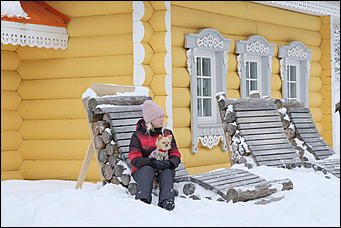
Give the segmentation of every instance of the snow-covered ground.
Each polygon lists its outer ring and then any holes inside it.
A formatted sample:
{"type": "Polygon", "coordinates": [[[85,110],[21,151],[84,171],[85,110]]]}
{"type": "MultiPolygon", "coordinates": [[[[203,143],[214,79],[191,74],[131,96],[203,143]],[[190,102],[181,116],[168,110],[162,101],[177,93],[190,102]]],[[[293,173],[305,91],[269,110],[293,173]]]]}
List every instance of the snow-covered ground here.
{"type": "MultiPolygon", "coordinates": [[[[97,184],[84,182],[82,189],[75,190],[76,181],[50,180],[29,181],[25,180],[11,180],[1,181],[1,226],[142,226],[247,226],[260,226],[264,227],[275,226],[340,226],[340,180],[332,175],[325,175],[310,168],[303,168],[287,169],[259,166],[248,170],[243,165],[235,165],[231,168],[245,169],[269,180],[289,178],[294,184],[293,190],[277,192],[265,199],[275,198],[280,200],[265,204],[259,204],[262,200],[232,203],[220,202],[216,200],[219,196],[212,192],[206,190],[197,185],[195,193],[202,200],[193,200],[189,198],[181,198],[182,192],[175,198],[176,208],[172,211],[167,211],[157,206],[157,196],[153,195],[153,200],[151,206],[134,199],[122,186],[110,184],[103,186],[98,182],[97,184]],[[212,200],[206,199],[205,196],[210,196],[212,200]]],[[[181,190],[184,183],[176,183],[175,188],[181,190]]]]}

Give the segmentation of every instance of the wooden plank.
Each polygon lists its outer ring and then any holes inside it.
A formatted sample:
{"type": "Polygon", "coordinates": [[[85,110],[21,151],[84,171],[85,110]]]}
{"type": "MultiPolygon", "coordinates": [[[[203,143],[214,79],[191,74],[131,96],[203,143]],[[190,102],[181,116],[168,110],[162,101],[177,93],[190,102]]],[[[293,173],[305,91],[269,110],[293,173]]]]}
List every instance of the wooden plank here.
{"type": "Polygon", "coordinates": [[[281,144],[274,144],[270,145],[272,144],[266,145],[256,145],[258,146],[252,145],[248,145],[249,149],[253,151],[261,150],[278,149],[288,148],[292,148],[294,147],[290,144],[288,143],[285,143],[281,144]]]}
{"type": "Polygon", "coordinates": [[[132,132],[136,131],[136,126],[134,125],[130,125],[132,126],[115,127],[111,127],[112,132],[115,133],[121,133],[132,132]]]}
{"type": "Polygon", "coordinates": [[[241,117],[251,117],[268,116],[279,116],[279,111],[277,110],[265,110],[261,111],[240,111],[236,112],[236,118],[241,117]]]}
{"type": "Polygon", "coordinates": [[[308,138],[317,138],[313,140],[309,140],[311,141],[317,141],[321,140],[322,138],[319,133],[299,133],[300,137],[302,137],[304,140],[305,142],[307,139],[308,138]],[[317,140],[318,138],[319,140],[317,140]]]}
{"type": "Polygon", "coordinates": [[[319,157],[320,159],[321,157],[322,156],[329,156],[334,154],[334,152],[330,150],[320,150],[318,151],[313,151],[313,153],[319,157]]]}
{"type": "Polygon", "coordinates": [[[293,148],[289,148],[287,149],[280,149],[268,150],[252,151],[251,152],[255,157],[263,155],[267,155],[282,154],[294,153],[297,154],[296,150],[293,148]]]}
{"type": "MultiPolygon", "coordinates": [[[[304,137],[301,136],[303,139],[305,143],[318,142],[324,141],[319,134],[317,135],[312,136],[314,137],[306,137],[306,135],[302,136],[304,137]]],[[[308,136],[310,135],[312,134],[308,134],[308,136]]]]}
{"type": "Polygon", "coordinates": [[[280,117],[278,116],[261,116],[257,117],[254,117],[250,118],[246,117],[242,117],[236,118],[236,122],[237,124],[246,123],[259,123],[268,122],[281,121],[280,117]]]}
{"type": "Polygon", "coordinates": [[[321,145],[319,146],[312,146],[314,147],[309,146],[314,150],[317,151],[322,151],[320,150],[324,151],[327,150],[328,151],[332,149],[327,145],[321,145]]]}
{"type": "Polygon", "coordinates": [[[308,113],[310,112],[309,108],[293,107],[288,107],[287,112],[290,113],[308,113]]]}
{"type": "Polygon", "coordinates": [[[192,175],[192,177],[199,179],[203,179],[207,177],[218,176],[226,174],[228,175],[236,173],[241,173],[248,172],[243,170],[237,169],[228,169],[230,170],[224,169],[218,169],[220,170],[216,170],[208,172],[192,175]]]}
{"type": "Polygon", "coordinates": [[[279,127],[283,127],[283,126],[282,122],[265,122],[263,123],[251,123],[239,124],[237,125],[239,129],[257,129],[270,128],[279,127]]]}
{"type": "Polygon", "coordinates": [[[118,149],[120,153],[129,153],[129,146],[124,146],[126,147],[119,147],[118,149]]]}
{"type": "Polygon", "coordinates": [[[118,95],[112,95],[114,96],[94,97],[93,97],[88,100],[87,107],[92,111],[96,109],[98,105],[105,104],[117,105],[121,106],[128,105],[141,105],[147,100],[152,100],[152,98],[150,96],[140,95],[124,96],[118,95]]]}
{"type": "Polygon", "coordinates": [[[116,141],[117,146],[120,147],[129,146],[130,144],[130,139],[128,140],[120,140],[116,141]]]}
{"type": "Polygon", "coordinates": [[[317,131],[316,127],[314,123],[294,123],[295,127],[299,129],[311,128],[316,130],[317,131]]]}
{"type": "Polygon", "coordinates": [[[288,154],[273,154],[269,155],[255,156],[255,158],[258,162],[260,161],[277,160],[282,160],[283,158],[283,160],[295,158],[299,158],[299,155],[296,153],[290,153],[288,154]]]}
{"type": "Polygon", "coordinates": [[[248,172],[243,172],[240,171],[231,173],[230,172],[226,173],[221,173],[213,175],[208,175],[200,177],[194,177],[201,181],[205,181],[205,182],[210,180],[217,179],[221,179],[232,178],[236,175],[242,175],[248,172]]]}
{"type": "Polygon", "coordinates": [[[143,117],[143,113],[141,109],[140,111],[129,111],[125,112],[111,113],[104,114],[107,115],[108,119],[126,119],[137,118],[141,118],[143,117]]]}
{"type": "Polygon", "coordinates": [[[132,136],[134,132],[130,132],[128,133],[120,133],[114,134],[114,137],[115,141],[125,139],[131,139],[132,136]]]}
{"type": "Polygon", "coordinates": [[[330,148],[328,144],[324,141],[317,141],[315,142],[305,142],[307,146],[311,147],[320,146],[328,146],[330,148]]]}
{"type": "Polygon", "coordinates": [[[251,146],[262,145],[276,144],[285,143],[290,144],[289,140],[286,138],[282,139],[272,139],[260,140],[250,141],[246,141],[247,145],[251,146]]]}
{"type": "Polygon", "coordinates": [[[114,120],[110,120],[111,126],[114,127],[123,126],[132,125],[136,126],[137,122],[141,119],[139,118],[136,118],[132,119],[126,119],[114,120]]]}
{"type": "Polygon", "coordinates": [[[295,129],[297,130],[298,134],[304,133],[302,134],[311,133],[318,133],[317,129],[315,128],[304,128],[302,129],[300,128],[295,129]]]}
{"type": "Polygon", "coordinates": [[[293,164],[297,162],[300,162],[300,159],[288,159],[286,160],[281,160],[265,161],[259,161],[258,163],[259,165],[274,166],[280,166],[286,164],[293,164]]]}
{"type": "Polygon", "coordinates": [[[220,185],[230,184],[246,180],[254,178],[258,178],[259,176],[256,175],[248,172],[248,173],[241,175],[234,177],[236,178],[226,179],[217,179],[213,181],[204,181],[207,183],[213,186],[213,187],[222,186],[220,185]]]}
{"type": "Polygon", "coordinates": [[[291,120],[294,124],[299,123],[313,123],[311,119],[309,118],[292,118],[291,120]]]}
{"type": "Polygon", "coordinates": [[[282,127],[280,128],[270,128],[260,129],[256,129],[240,130],[240,132],[242,136],[247,135],[255,135],[260,134],[260,135],[264,134],[275,133],[284,133],[284,129],[282,127]]]}
{"type": "Polygon", "coordinates": [[[94,111],[94,114],[113,113],[115,113],[127,111],[141,111],[142,109],[142,105],[128,105],[124,106],[118,105],[100,105],[96,107],[94,111]]]}
{"type": "Polygon", "coordinates": [[[236,104],[233,106],[233,110],[238,111],[255,111],[270,110],[274,110],[278,108],[273,104],[265,104],[259,103],[257,104],[236,104]]]}
{"type": "Polygon", "coordinates": [[[287,136],[284,132],[282,133],[267,134],[255,135],[243,135],[243,138],[247,141],[257,140],[266,139],[274,139],[287,138],[287,136]]]}
{"type": "Polygon", "coordinates": [[[292,118],[312,118],[312,115],[309,113],[288,113],[289,117],[292,118]]]}
{"type": "Polygon", "coordinates": [[[211,183],[222,180],[232,179],[241,176],[248,175],[251,173],[244,171],[246,172],[237,171],[239,172],[227,173],[221,174],[209,176],[204,176],[196,179],[202,180],[200,181],[205,181],[207,183],[211,183]]]}
{"type": "Polygon", "coordinates": [[[224,191],[225,189],[241,186],[257,183],[264,181],[264,179],[260,177],[256,177],[255,179],[254,177],[246,180],[240,181],[234,183],[226,184],[214,187],[216,188],[216,189],[220,191],[224,191]]]}

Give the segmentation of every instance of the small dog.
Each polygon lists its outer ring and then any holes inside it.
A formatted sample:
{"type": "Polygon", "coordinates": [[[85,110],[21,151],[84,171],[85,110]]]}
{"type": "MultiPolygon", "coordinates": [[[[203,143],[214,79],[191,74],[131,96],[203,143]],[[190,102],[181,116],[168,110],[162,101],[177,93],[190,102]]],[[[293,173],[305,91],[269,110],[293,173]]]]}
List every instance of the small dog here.
{"type": "MultiPolygon", "coordinates": [[[[153,150],[149,156],[149,158],[154,158],[158,160],[168,160],[168,152],[171,148],[172,135],[165,136],[159,135],[157,139],[155,144],[157,148],[154,151],[153,150]]],[[[155,190],[158,186],[157,177],[158,173],[157,172],[153,182],[153,187],[155,190]]]]}
{"type": "Polygon", "coordinates": [[[168,150],[172,149],[171,148],[172,135],[165,136],[159,135],[157,139],[155,144],[157,148],[153,151],[151,153],[149,156],[149,158],[154,158],[158,160],[168,160],[168,150]]]}

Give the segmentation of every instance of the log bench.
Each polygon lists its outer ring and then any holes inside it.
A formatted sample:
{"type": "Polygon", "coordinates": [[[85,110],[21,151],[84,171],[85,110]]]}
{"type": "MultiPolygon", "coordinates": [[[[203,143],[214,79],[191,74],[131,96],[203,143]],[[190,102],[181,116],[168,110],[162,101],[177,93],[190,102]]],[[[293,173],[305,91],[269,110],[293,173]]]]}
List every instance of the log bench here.
{"type": "MultiPolygon", "coordinates": [[[[142,104],[147,100],[151,100],[150,96],[109,95],[101,97],[87,97],[83,98],[83,104],[87,115],[91,140],[75,189],[81,188],[83,182],[93,154],[95,155],[101,179],[103,185],[108,183],[119,184],[127,188],[130,193],[135,196],[137,185],[130,174],[132,166],[128,157],[130,140],[133,133],[136,129],[136,125],[139,119],[143,117],[142,108],[142,104]]],[[[233,169],[220,169],[215,171],[191,175],[187,171],[181,162],[175,170],[174,182],[181,182],[196,183],[208,190],[216,192],[226,201],[230,201],[234,202],[252,200],[268,196],[280,190],[277,185],[282,184],[282,190],[289,190],[293,188],[291,181],[287,179],[283,180],[268,181],[248,171],[233,169]]]]}
{"type": "Polygon", "coordinates": [[[241,157],[251,155],[256,165],[263,165],[281,167],[286,167],[294,165],[301,162],[297,151],[290,143],[284,130],[279,111],[278,112],[277,106],[272,99],[252,98],[228,99],[226,98],[224,92],[216,96],[223,127],[226,139],[229,145],[230,150],[231,164],[240,163],[241,157]]]}

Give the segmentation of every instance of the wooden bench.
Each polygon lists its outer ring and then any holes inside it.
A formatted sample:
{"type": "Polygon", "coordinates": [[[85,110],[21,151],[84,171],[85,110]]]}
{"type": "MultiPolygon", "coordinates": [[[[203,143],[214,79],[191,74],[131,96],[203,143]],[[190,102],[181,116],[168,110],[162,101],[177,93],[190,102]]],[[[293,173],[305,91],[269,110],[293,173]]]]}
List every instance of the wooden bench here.
{"type": "MultiPolygon", "coordinates": [[[[128,157],[130,140],[133,133],[136,129],[136,125],[139,119],[143,117],[142,108],[143,102],[152,98],[149,96],[143,96],[111,95],[113,96],[95,97],[89,97],[83,98],[83,102],[87,115],[91,139],[89,147],[77,182],[76,189],[81,187],[93,154],[95,154],[96,161],[100,172],[101,180],[103,185],[107,183],[120,184],[128,189],[132,195],[136,194],[136,184],[130,174],[132,166],[128,157]]],[[[226,200],[234,202],[252,200],[268,196],[278,191],[274,184],[282,183],[283,187],[282,190],[289,190],[293,187],[291,181],[287,179],[286,180],[268,181],[248,171],[232,169],[222,169],[210,172],[193,175],[189,175],[184,165],[180,163],[175,172],[174,182],[189,182],[196,183],[208,190],[216,192],[226,200]]]]}
{"type": "Polygon", "coordinates": [[[324,140],[319,133],[315,125],[310,112],[309,108],[299,107],[287,107],[287,113],[289,118],[295,129],[295,137],[296,137],[303,142],[309,152],[315,157],[316,161],[305,161],[305,165],[313,167],[315,170],[322,171],[325,173],[331,173],[340,179],[340,159],[330,159],[328,158],[335,154],[334,150],[330,148],[328,144],[324,140]]]}
{"type": "Polygon", "coordinates": [[[289,141],[284,131],[279,112],[275,104],[272,99],[251,98],[231,99],[227,99],[223,93],[216,96],[219,107],[220,114],[226,138],[231,152],[230,156],[232,157],[231,162],[234,163],[239,163],[234,157],[251,155],[257,165],[262,165],[282,167],[286,167],[301,163],[298,154],[289,141]],[[245,145],[234,143],[233,139],[239,138],[239,141],[245,141],[245,145]],[[246,143],[247,148],[244,148],[246,143]]]}

